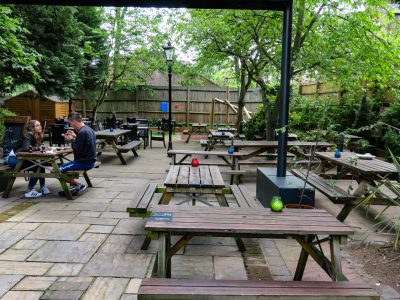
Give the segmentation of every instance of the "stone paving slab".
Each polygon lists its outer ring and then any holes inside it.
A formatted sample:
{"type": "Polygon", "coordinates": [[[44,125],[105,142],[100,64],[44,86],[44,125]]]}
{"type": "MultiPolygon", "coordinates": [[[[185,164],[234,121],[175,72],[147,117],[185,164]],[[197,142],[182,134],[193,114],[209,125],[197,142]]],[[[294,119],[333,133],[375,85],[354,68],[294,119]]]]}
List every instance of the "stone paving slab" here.
{"type": "Polygon", "coordinates": [[[4,223],[0,223],[0,234],[1,234],[10,229],[16,226],[16,223],[6,222],[4,223]]]}
{"type": "Polygon", "coordinates": [[[39,300],[43,294],[43,292],[39,291],[9,291],[0,299],[5,300],[16,300],[14,299],[23,300],[39,300]]]}
{"type": "Polygon", "coordinates": [[[84,199],[90,199],[94,201],[92,202],[96,202],[96,200],[103,199],[113,199],[119,195],[120,191],[107,191],[106,189],[98,188],[93,188],[91,189],[86,191],[86,192],[79,196],[79,198],[78,198],[80,202],[84,199]]]}
{"type": "Polygon", "coordinates": [[[104,276],[115,277],[138,278],[143,278],[145,275],[149,267],[152,256],[151,255],[141,254],[134,255],[130,254],[110,253],[96,253],[85,266],[79,275],[90,276],[104,276]]]}
{"type": "Polygon", "coordinates": [[[87,217],[96,218],[100,216],[101,214],[101,212],[84,211],[81,211],[78,215],[77,217],[87,217]]]}
{"type": "Polygon", "coordinates": [[[46,241],[42,240],[34,240],[22,239],[24,240],[20,240],[18,243],[14,244],[12,248],[14,249],[27,250],[35,250],[41,247],[46,241]]]}
{"type": "Polygon", "coordinates": [[[227,280],[247,280],[247,276],[245,267],[243,261],[242,257],[220,257],[216,256],[214,259],[214,267],[215,279],[218,280],[226,279],[227,280]]]}
{"type": "Polygon", "coordinates": [[[1,275],[5,274],[24,275],[41,276],[45,274],[49,269],[52,265],[51,263],[29,262],[2,261],[0,261],[0,273],[1,275]]]}
{"type": "Polygon", "coordinates": [[[0,249],[6,249],[13,245],[20,240],[30,233],[32,231],[24,230],[16,230],[10,229],[0,234],[0,249]]]}
{"type": "Polygon", "coordinates": [[[0,297],[1,297],[17,283],[23,278],[23,275],[0,275],[0,297]]]}
{"type": "Polygon", "coordinates": [[[71,222],[71,223],[82,224],[102,225],[115,225],[117,224],[119,220],[117,219],[106,218],[92,217],[88,217],[76,216],[71,222]]]}
{"type": "Polygon", "coordinates": [[[84,202],[74,202],[70,204],[69,204],[62,209],[63,210],[82,211],[93,211],[98,212],[96,211],[103,212],[107,209],[108,205],[108,203],[104,203],[84,202]]]}
{"type": "Polygon", "coordinates": [[[90,225],[86,232],[91,233],[111,233],[115,227],[115,226],[97,225],[90,225]]]}
{"type": "Polygon", "coordinates": [[[93,278],[91,277],[87,277],[81,276],[79,277],[61,277],[50,286],[49,290],[66,291],[71,290],[75,290],[84,291],[89,287],[93,280],[93,278]]]}
{"type": "Polygon", "coordinates": [[[112,234],[107,237],[107,239],[102,245],[98,251],[100,253],[117,253],[122,254],[124,253],[133,254],[137,252],[131,252],[129,251],[132,243],[136,240],[136,236],[130,235],[116,235],[112,234]]]}
{"type": "Polygon", "coordinates": [[[36,249],[13,249],[11,248],[7,250],[0,254],[0,261],[25,261],[25,259],[31,255],[35,250],[36,249]]]}
{"type": "Polygon", "coordinates": [[[46,274],[46,275],[51,276],[77,276],[81,270],[83,268],[84,264],[72,263],[55,263],[46,274]]]}
{"type": "Polygon", "coordinates": [[[98,242],[102,243],[107,237],[108,236],[107,234],[95,233],[84,233],[79,239],[79,241],[97,242],[98,242]]]}
{"type": "Polygon", "coordinates": [[[48,289],[53,283],[57,278],[58,277],[45,277],[47,276],[40,277],[32,276],[28,276],[24,278],[17,284],[17,285],[13,287],[13,290],[17,290],[38,291],[44,291],[48,289]]]}
{"type": "Polygon", "coordinates": [[[71,222],[71,220],[79,213],[76,211],[70,211],[50,210],[40,210],[27,217],[23,220],[26,222],[31,222],[52,223],[66,223],[71,222]]]}
{"type": "Polygon", "coordinates": [[[28,261],[51,262],[78,263],[85,263],[89,260],[99,247],[101,243],[99,242],[72,241],[48,241],[29,258],[28,257],[28,261]]]}
{"type": "Polygon", "coordinates": [[[82,300],[97,300],[99,299],[116,300],[120,299],[121,296],[128,284],[129,280],[130,279],[124,278],[100,277],[98,277],[86,292],[82,298],[82,300]]]}
{"type": "Polygon", "coordinates": [[[84,292],[85,291],[81,291],[69,290],[65,291],[49,290],[51,291],[46,291],[40,299],[43,300],[67,300],[65,299],[72,300],[79,300],[82,295],[84,292]]]}
{"type": "Polygon", "coordinates": [[[17,223],[13,228],[13,229],[18,230],[34,230],[42,224],[40,223],[17,223]]]}
{"type": "Polygon", "coordinates": [[[190,279],[196,278],[197,279],[215,279],[213,274],[214,270],[213,263],[213,256],[192,256],[180,255],[176,255],[172,257],[172,269],[171,273],[173,278],[190,279]]]}
{"type": "Polygon", "coordinates": [[[99,216],[106,218],[124,219],[129,219],[129,213],[126,212],[127,205],[126,207],[125,205],[125,211],[121,212],[117,211],[108,211],[101,213],[101,215],[99,216]]]}
{"type": "Polygon", "coordinates": [[[78,239],[89,226],[85,224],[67,224],[49,223],[45,223],[41,225],[26,237],[28,239],[58,240],[59,241],[63,240],[73,241],[78,239]]]}
{"type": "Polygon", "coordinates": [[[240,251],[239,251],[237,246],[230,246],[220,245],[216,246],[212,245],[186,245],[184,251],[185,255],[195,256],[199,256],[203,255],[207,256],[211,255],[212,256],[240,257],[242,256],[240,251]]]}
{"type": "Polygon", "coordinates": [[[125,291],[125,293],[132,294],[137,294],[139,290],[139,289],[142,279],[136,278],[130,280],[128,285],[125,291]]]}
{"type": "Polygon", "coordinates": [[[125,234],[142,235],[146,234],[144,227],[146,220],[139,218],[131,218],[129,219],[121,219],[118,223],[113,232],[113,234],[125,234]]]}

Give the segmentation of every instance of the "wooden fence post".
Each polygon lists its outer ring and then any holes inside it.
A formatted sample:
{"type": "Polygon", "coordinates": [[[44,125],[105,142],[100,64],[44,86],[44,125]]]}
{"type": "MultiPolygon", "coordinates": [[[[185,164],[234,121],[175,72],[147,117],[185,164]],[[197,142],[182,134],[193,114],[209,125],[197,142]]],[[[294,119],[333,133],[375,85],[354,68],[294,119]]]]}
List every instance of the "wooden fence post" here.
{"type": "Polygon", "coordinates": [[[213,129],[214,127],[214,121],[215,105],[215,100],[213,97],[212,99],[211,114],[210,119],[211,117],[210,124],[210,129],[213,129]]]}
{"type": "Polygon", "coordinates": [[[189,121],[190,115],[189,117],[190,107],[190,89],[191,88],[187,87],[186,100],[186,127],[190,126],[189,125],[189,121]]]}

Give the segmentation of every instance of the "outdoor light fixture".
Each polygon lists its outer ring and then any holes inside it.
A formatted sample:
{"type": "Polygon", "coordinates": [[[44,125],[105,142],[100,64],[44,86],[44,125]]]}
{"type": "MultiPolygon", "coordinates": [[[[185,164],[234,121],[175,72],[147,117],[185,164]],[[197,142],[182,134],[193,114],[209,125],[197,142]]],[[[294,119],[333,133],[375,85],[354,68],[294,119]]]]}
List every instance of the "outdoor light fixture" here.
{"type": "Polygon", "coordinates": [[[171,86],[172,72],[172,68],[174,52],[175,48],[172,46],[170,42],[167,43],[169,44],[162,47],[165,53],[166,60],[168,68],[169,87],[168,92],[169,90],[169,95],[168,104],[169,102],[168,109],[169,113],[168,122],[169,136],[168,147],[167,151],[172,150],[172,125],[171,127],[172,119],[172,95],[171,86]]]}

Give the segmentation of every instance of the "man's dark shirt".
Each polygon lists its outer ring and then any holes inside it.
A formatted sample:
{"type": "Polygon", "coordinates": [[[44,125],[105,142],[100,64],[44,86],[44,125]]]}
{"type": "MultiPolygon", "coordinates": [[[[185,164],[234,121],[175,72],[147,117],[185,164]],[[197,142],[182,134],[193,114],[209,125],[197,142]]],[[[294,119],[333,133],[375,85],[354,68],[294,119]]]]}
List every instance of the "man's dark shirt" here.
{"type": "Polygon", "coordinates": [[[96,162],[96,138],[95,133],[89,126],[83,125],[76,134],[77,135],[74,142],[71,143],[74,155],[74,160],[81,163],[92,163],[96,162]]]}

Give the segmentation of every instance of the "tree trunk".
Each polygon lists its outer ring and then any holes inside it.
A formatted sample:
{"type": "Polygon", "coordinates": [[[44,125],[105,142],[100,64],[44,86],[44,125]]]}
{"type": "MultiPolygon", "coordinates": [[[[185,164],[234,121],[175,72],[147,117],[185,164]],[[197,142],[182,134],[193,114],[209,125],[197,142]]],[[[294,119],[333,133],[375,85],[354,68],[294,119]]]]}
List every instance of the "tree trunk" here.
{"type": "Polygon", "coordinates": [[[243,111],[245,104],[245,97],[248,89],[250,85],[251,81],[250,77],[246,76],[246,70],[243,59],[242,61],[241,59],[241,66],[239,71],[240,73],[240,88],[239,92],[238,105],[237,120],[235,126],[240,134],[244,133],[242,132],[243,126],[240,125],[243,123],[243,111]]]}

